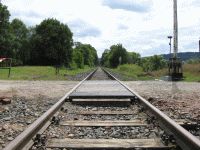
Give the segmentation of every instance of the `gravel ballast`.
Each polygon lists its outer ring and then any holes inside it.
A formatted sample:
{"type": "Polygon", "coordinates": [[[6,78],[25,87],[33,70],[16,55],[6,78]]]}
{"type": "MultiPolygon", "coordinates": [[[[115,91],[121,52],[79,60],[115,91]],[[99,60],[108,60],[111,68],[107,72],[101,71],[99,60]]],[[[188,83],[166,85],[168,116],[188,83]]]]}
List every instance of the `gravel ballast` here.
{"type": "MultiPolygon", "coordinates": [[[[2,149],[7,143],[11,141],[26,128],[35,120],[63,96],[79,82],[72,81],[0,81],[0,97],[2,96],[11,97],[11,104],[3,105],[0,102],[0,149],[2,149]]],[[[142,96],[147,99],[153,104],[173,119],[185,118],[198,121],[200,120],[200,83],[173,82],[157,81],[134,81],[132,82],[123,82],[126,84],[132,89],[139,93],[142,96]]],[[[108,131],[103,128],[97,128],[95,133],[102,133],[102,137],[112,136],[114,137],[123,134],[123,127],[115,130],[120,131],[116,134],[110,135],[115,128],[110,128],[108,131]]],[[[91,129],[86,130],[76,128],[78,129],[74,131],[75,135],[70,136],[75,136],[77,132],[84,137],[91,129]]],[[[120,115],[118,119],[122,118],[123,119],[127,117],[121,116],[120,115]]],[[[131,128],[127,130],[131,133],[133,129],[131,128]]],[[[146,129],[138,129],[138,131],[142,131],[146,129]]],[[[103,120],[106,118],[97,118],[103,120]]],[[[112,118],[112,116],[108,116],[112,118]]]]}

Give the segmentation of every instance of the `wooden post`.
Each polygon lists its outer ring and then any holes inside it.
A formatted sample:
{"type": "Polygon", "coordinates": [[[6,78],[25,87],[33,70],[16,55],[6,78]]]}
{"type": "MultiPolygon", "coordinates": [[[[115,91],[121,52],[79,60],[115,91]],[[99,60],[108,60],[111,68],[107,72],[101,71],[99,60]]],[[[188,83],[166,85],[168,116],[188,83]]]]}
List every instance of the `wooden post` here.
{"type": "Polygon", "coordinates": [[[10,76],[12,64],[12,58],[10,58],[9,70],[8,77],[9,79],[10,76]]]}

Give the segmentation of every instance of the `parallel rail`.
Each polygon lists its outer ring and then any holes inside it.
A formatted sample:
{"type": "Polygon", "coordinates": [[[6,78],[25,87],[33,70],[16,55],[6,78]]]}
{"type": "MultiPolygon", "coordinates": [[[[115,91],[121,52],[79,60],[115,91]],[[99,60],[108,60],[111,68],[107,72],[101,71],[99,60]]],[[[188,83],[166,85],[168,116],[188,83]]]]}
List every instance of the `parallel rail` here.
{"type": "MultiPolygon", "coordinates": [[[[107,70],[103,69],[104,72],[114,80],[118,81],[120,84],[133,94],[135,99],[139,100],[139,102],[149,110],[159,122],[161,127],[169,134],[173,136],[180,147],[184,150],[200,150],[200,141],[195,137],[163,113],[158,109],[151,104],[137,93],[136,92],[132,90],[122,82],[116,78],[110,73],[107,70]]],[[[95,72],[96,70],[93,71],[93,72],[89,74],[86,78],[79,83],[63,97],[54,105],[46,112],[17,137],[10,143],[7,146],[4,150],[15,150],[24,149],[37,134],[45,126],[46,129],[50,124],[48,124],[49,121],[62,106],[69,97],[70,94],[74,91],[86,80],[90,79],[95,72]]]]}

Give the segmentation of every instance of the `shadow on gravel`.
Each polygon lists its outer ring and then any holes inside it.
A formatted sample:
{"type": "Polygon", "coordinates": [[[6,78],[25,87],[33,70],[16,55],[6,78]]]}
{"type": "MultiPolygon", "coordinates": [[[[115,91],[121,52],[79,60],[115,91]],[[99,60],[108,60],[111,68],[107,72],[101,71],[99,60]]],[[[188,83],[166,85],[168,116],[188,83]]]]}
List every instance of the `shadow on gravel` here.
{"type": "Polygon", "coordinates": [[[130,101],[124,100],[125,101],[121,100],[122,101],[115,100],[111,100],[113,101],[109,100],[105,101],[96,100],[92,99],[94,100],[82,101],[72,101],[73,104],[83,106],[89,106],[100,107],[98,106],[103,107],[125,107],[130,106],[130,101]]]}

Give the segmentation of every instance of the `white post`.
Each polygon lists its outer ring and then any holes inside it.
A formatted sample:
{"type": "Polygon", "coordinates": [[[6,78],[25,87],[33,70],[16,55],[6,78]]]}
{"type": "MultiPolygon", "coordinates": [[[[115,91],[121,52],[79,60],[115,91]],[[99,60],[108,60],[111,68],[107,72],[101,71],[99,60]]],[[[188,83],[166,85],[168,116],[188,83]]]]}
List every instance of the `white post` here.
{"type": "Polygon", "coordinates": [[[178,23],[177,8],[177,0],[173,0],[174,2],[174,11],[173,9],[174,13],[173,11],[174,17],[174,58],[178,57],[177,56],[178,50],[178,23]]]}

